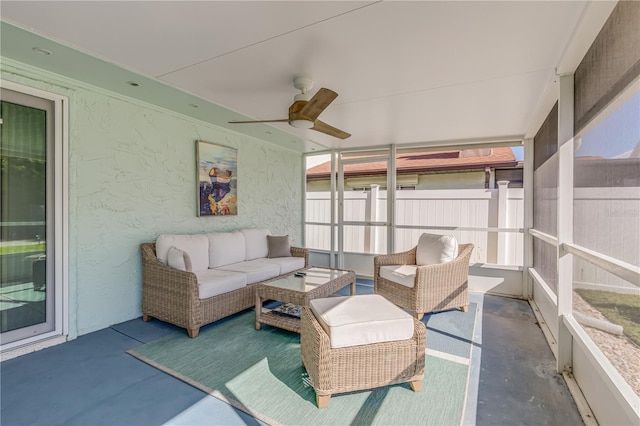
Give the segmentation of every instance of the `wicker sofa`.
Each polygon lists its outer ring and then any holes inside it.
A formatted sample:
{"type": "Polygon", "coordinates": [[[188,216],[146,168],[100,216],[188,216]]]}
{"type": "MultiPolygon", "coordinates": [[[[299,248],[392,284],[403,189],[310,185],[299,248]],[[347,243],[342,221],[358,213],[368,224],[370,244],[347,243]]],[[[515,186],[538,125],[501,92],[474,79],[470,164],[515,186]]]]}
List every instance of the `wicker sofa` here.
{"type": "Polygon", "coordinates": [[[229,233],[202,234],[206,243],[198,236],[164,235],[159,237],[156,243],[141,243],[143,278],[142,312],[144,322],[155,318],[186,329],[190,337],[194,338],[198,335],[200,327],[254,306],[255,302],[255,284],[274,280],[294,273],[308,266],[309,251],[305,248],[289,247],[290,257],[269,257],[268,230],[242,230],[229,233]],[[189,255],[192,271],[179,269],[168,265],[167,252],[168,245],[173,249],[177,248],[189,255]]]}

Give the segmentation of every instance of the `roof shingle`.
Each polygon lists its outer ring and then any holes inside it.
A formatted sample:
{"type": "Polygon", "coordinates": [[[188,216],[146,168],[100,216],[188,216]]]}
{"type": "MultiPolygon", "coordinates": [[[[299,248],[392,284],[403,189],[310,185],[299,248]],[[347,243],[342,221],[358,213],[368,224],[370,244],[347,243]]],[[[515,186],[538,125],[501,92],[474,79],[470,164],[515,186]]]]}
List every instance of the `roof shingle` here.
{"type": "MultiPolygon", "coordinates": [[[[455,170],[482,170],[486,167],[512,167],[518,164],[511,148],[507,147],[491,148],[489,155],[461,156],[461,150],[400,154],[396,157],[396,168],[398,173],[413,173],[455,170]]],[[[386,173],[387,162],[373,162],[375,163],[349,164],[344,166],[344,175],[372,175],[386,173]]],[[[331,162],[326,162],[311,168],[307,172],[307,178],[321,178],[330,176],[331,162]]]]}

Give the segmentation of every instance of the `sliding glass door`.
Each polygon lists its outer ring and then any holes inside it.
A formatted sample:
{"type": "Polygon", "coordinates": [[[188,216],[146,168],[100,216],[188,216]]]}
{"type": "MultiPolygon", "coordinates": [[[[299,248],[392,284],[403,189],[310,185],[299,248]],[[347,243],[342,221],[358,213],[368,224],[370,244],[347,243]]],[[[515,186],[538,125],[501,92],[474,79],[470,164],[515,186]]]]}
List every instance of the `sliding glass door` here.
{"type": "Polygon", "coordinates": [[[54,102],[2,88],[0,106],[0,191],[0,338],[3,345],[51,332],[55,329],[54,241],[54,188],[53,184],[54,122],[54,102]]]}

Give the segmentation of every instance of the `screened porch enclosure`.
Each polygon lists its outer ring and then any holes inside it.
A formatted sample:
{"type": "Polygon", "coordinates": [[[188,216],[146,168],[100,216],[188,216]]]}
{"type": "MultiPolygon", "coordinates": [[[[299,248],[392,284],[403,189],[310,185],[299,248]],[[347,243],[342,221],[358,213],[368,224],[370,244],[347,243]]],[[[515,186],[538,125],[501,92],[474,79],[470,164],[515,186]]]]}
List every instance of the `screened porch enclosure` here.
{"type": "Polygon", "coordinates": [[[419,237],[424,232],[455,236],[459,242],[475,244],[471,259],[474,280],[470,282],[470,289],[478,291],[492,290],[496,294],[520,297],[524,294],[522,278],[524,257],[523,245],[524,191],[520,181],[497,180],[498,173],[491,166],[492,157],[501,152],[507,152],[516,177],[522,173],[522,143],[504,142],[493,145],[427,147],[400,151],[396,148],[366,152],[342,152],[307,158],[307,168],[316,167],[318,162],[330,163],[333,155],[336,172],[335,191],[317,190],[326,187],[329,182],[308,181],[305,211],[305,245],[310,248],[316,262],[355,270],[360,276],[371,277],[374,255],[402,252],[414,248],[419,237]],[[406,173],[398,166],[395,171],[386,173],[391,167],[376,175],[364,171],[360,177],[352,170],[362,170],[366,164],[396,164],[407,156],[418,158],[434,158],[441,164],[435,172],[426,161],[419,171],[412,164],[410,173],[406,173]],[[470,159],[464,153],[472,151],[484,154],[470,159]]]}
{"type": "MultiPolygon", "coordinates": [[[[161,37],[192,34],[172,25],[198,16],[175,1],[139,25],[142,8],[121,3],[123,35],[144,31],[165,53],[155,59],[175,61],[174,71],[157,70],[152,49],[136,55],[136,45],[97,30],[85,32],[86,41],[98,42],[76,51],[82,26],[45,24],[92,20],[62,2],[43,15],[38,7],[12,0],[2,10],[0,366],[3,424],[263,424],[218,399],[190,418],[180,417],[211,396],[131,358],[124,351],[146,341],[182,331],[158,320],[149,324],[139,317],[142,293],[139,243],[153,241],[161,233],[196,233],[266,227],[311,251],[309,265],[356,270],[362,295],[371,292],[374,257],[414,248],[422,233],[452,235],[462,244],[473,243],[468,285],[476,300],[482,300],[480,339],[464,342],[480,349],[476,415],[461,424],[585,424],[640,425],[640,0],[537,2],[317,2],[327,14],[286,19],[304,4],[263,3],[273,11],[254,14],[266,24],[255,31],[245,31],[253,12],[233,13],[234,2],[218,3],[226,25],[198,26],[217,35],[197,39],[234,43],[207,56],[188,41],[176,48],[161,37]],[[194,216],[192,181],[195,137],[241,149],[242,214],[213,222],[194,216]],[[291,103],[289,73],[304,71],[285,61],[304,51],[317,87],[334,87],[341,95],[321,119],[353,133],[351,139],[335,141],[285,124],[236,126],[238,120],[274,118],[276,91],[291,103]],[[378,10],[411,4],[434,8],[412,14],[414,29],[446,30],[404,40],[392,38],[412,29],[398,16],[378,10]],[[38,146],[16,136],[16,112],[38,120],[41,135],[32,135],[38,146]],[[205,61],[180,59],[188,42],[205,61]],[[104,50],[105,45],[145,66],[137,68],[104,50]],[[337,49],[363,39],[366,43],[351,52],[337,49]],[[39,98],[45,104],[31,104],[23,96],[39,98]],[[380,31],[386,23],[401,31],[380,31]],[[380,82],[367,80],[377,70],[380,82]]],[[[110,2],[98,2],[95,10],[105,10],[110,2]]]]}
{"type": "MultiPolygon", "coordinates": [[[[311,250],[311,264],[356,270],[360,276],[370,277],[374,255],[404,251],[414,247],[422,232],[455,236],[460,243],[472,242],[475,246],[470,268],[469,287],[472,291],[529,299],[558,363],[560,326],[558,322],[559,254],[557,236],[559,154],[554,154],[534,172],[532,182],[525,182],[525,188],[509,188],[509,181],[496,182],[497,189],[390,189],[394,186],[349,189],[339,183],[340,173],[337,173],[336,191],[306,191],[305,243],[311,250]],[[534,225],[525,233],[527,198],[532,205],[534,225]]],[[[567,381],[577,383],[583,394],[596,393],[602,384],[594,385],[590,377],[581,383],[578,374],[601,369],[604,382],[615,383],[614,390],[600,409],[616,411],[610,407],[627,404],[620,418],[634,419],[634,401],[640,392],[639,374],[640,346],[635,331],[640,324],[635,309],[640,295],[637,278],[640,228],[637,213],[640,209],[640,187],[633,172],[622,175],[618,164],[638,163],[638,158],[613,159],[613,164],[600,160],[602,175],[613,169],[618,176],[606,187],[586,186],[583,167],[574,167],[577,184],[573,194],[573,217],[574,242],[567,245],[566,251],[574,250],[569,272],[574,276],[570,288],[573,307],[565,321],[572,321],[577,335],[587,340],[571,343],[579,371],[558,364],[558,371],[566,375],[567,381]],[[613,308],[630,311],[627,318],[612,315],[606,305],[622,304],[613,308]],[[620,260],[601,268],[603,255],[620,260]],[[587,253],[578,243],[583,240],[592,252],[587,253]],[[615,182],[628,182],[628,187],[615,182]]],[[[525,157],[532,154],[534,141],[528,139],[525,143],[525,157]]],[[[336,167],[341,153],[334,153],[336,167]]],[[[525,167],[533,162],[524,157],[525,167]]],[[[593,164],[588,175],[593,180],[593,164]]]]}
{"type": "MultiPolygon", "coordinates": [[[[506,146],[523,146],[522,166],[523,188],[515,188],[487,173],[488,187],[478,180],[472,167],[454,172],[426,173],[411,181],[396,168],[399,153],[408,149],[392,145],[387,148],[359,152],[335,150],[324,154],[324,162],[331,164],[330,191],[307,176],[305,223],[305,242],[312,251],[312,263],[357,270],[363,276],[371,273],[374,255],[400,252],[414,247],[421,232],[454,235],[461,243],[472,242],[475,246],[469,277],[469,290],[529,300],[556,360],[556,370],[564,376],[585,419],[595,419],[602,424],[638,424],[640,416],[640,51],[629,55],[621,40],[640,42],[638,3],[621,1],[575,72],[558,76],[556,102],[533,134],[518,141],[461,142],[444,145],[412,148],[414,154],[462,152],[469,149],[490,150],[506,146]],[[363,165],[385,162],[384,176],[376,176],[363,165]],[[604,56],[620,58],[606,70],[597,64],[608,63],[604,56]],[[352,164],[359,164],[360,177],[347,173],[352,164]]],[[[319,156],[307,156],[307,170],[317,165],[319,156]]]]}

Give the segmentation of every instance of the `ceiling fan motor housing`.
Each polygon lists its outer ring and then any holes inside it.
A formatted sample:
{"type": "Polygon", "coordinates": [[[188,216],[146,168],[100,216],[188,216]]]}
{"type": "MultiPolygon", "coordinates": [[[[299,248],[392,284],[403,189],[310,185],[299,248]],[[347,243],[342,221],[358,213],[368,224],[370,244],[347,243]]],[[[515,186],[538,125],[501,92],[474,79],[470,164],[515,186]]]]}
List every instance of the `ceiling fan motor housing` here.
{"type": "Polygon", "coordinates": [[[310,117],[306,117],[299,113],[304,107],[308,103],[308,99],[299,100],[297,95],[295,101],[290,107],[289,110],[289,124],[294,127],[299,128],[304,128],[309,129],[314,126],[314,122],[310,117]]]}
{"type": "Polygon", "coordinates": [[[289,109],[289,123],[292,127],[309,129],[314,126],[314,120],[304,116],[299,113],[312,97],[307,93],[313,86],[313,82],[310,78],[302,76],[296,76],[293,81],[295,89],[299,89],[302,92],[294,96],[294,102],[289,109]]]}
{"type": "Polygon", "coordinates": [[[299,93],[301,94],[296,94],[294,97],[294,102],[300,101],[304,101],[306,102],[310,100],[311,96],[307,93],[299,93]]]}

